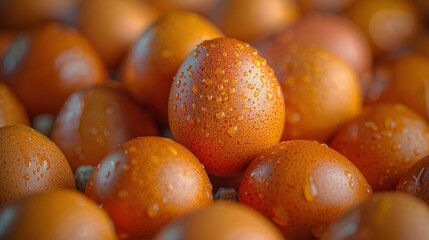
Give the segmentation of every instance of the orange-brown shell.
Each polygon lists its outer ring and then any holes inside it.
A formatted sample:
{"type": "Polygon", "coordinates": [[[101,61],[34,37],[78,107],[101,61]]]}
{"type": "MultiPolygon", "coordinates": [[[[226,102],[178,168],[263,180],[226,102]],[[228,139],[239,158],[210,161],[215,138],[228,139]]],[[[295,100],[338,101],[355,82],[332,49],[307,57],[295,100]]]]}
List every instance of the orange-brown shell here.
{"type": "Polygon", "coordinates": [[[429,163],[429,156],[427,156],[417,162],[410,168],[409,168],[407,172],[399,182],[396,190],[399,191],[410,193],[420,198],[429,204],[429,163]]]}
{"type": "Polygon", "coordinates": [[[256,47],[260,52],[262,56],[267,57],[268,62],[271,64],[270,60],[273,59],[273,65],[281,58],[287,46],[298,44],[312,45],[324,48],[331,51],[341,57],[356,73],[361,83],[363,94],[367,90],[371,81],[372,61],[372,53],[371,48],[365,36],[355,24],[345,17],[336,15],[313,12],[306,15],[294,25],[282,32],[264,40],[258,43],[256,47]]]}
{"type": "Polygon", "coordinates": [[[354,165],[346,158],[326,145],[311,141],[299,140],[282,142],[260,153],[251,163],[244,174],[239,191],[239,198],[241,202],[259,211],[276,224],[288,240],[311,239],[321,237],[325,228],[351,206],[370,196],[372,192],[364,177],[354,165]]]}
{"type": "Polygon", "coordinates": [[[0,80],[10,86],[27,110],[31,117],[44,113],[56,114],[64,102],[72,92],[83,87],[106,81],[106,71],[103,66],[101,60],[87,40],[80,35],[77,31],[69,28],[65,28],[53,23],[49,23],[30,30],[19,33],[14,39],[8,50],[1,60],[0,69],[0,80]]]}
{"type": "Polygon", "coordinates": [[[74,240],[78,239],[87,240],[113,240],[117,239],[114,228],[107,214],[91,201],[83,195],[74,191],[62,190],[57,190],[36,194],[12,203],[8,205],[0,211],[0,222],[2,222],[2,231],[0,231],[0,239],[23,239],[42,240],[51,239],[74,240]]]}
{"type": "Polygon", "coordinates": [[[13,125],[0,128],[0,208],[4,206],[7,202],[38,192],[55,189],[74,189],[75,185],[73,173],[64,155],[58,147],[45,136],[29,127],[22,125],[13,125]]]}
{"type": "Polygon", "coordinates": [[[344,9],[351,5],[358,0],[334,0],[336,1],[328,0],[297,0],[297,1],[303,10],[308,11],[318,11],[335,12],[339,12],[344,9]]]}
{"type": "Polygon", "coordinates": [[[211,10],[213,9],[213,7],[221,0],[190,0],[192,1],[186,0],[148,0],[148,2],[149,2],[158,8],[161,12],[166,13],[177,10],[183,10],[195,12],[202,14],[207,13],[211,10]]]}
{"type": "Polygon", "coordinates": [[[24,0],[3,0],[0,4],[0,26],[15,28],[25,28],[39,24],[48,20],[65,21],[70,20],[69,18],[71,14],[75,9],[81,0],[30,0],[32,1],[24,0]]]}
{"type": "Polygon", "coordinates": [[[65,154],[74,172],[80,165],[89,165],[96,166],[106,154],[113,150],[120,144],[135,137],[144,136],[154,136],[159,135],[156,125],[144,111],[128,96],[124,92],[120,87],[113,84],[89,87],[72,94],[66,102],[57,117],[56,122],[52,131],[52,139],[65,154]]]}
{"type": "Polygon", "coordinates": [[[285,115],[284,101],[280,86],[271,68],[266,64],[266,60],[260,57],[254,49],[247,44],[237,40],[228,38],[221,38],[201,43],[188,57],[180,68],[171,87],[169,105],[169,123],[174,138],[196,155],[210,174],[222,176],[234,175],[245,169],[255,155],[262,150],[270,147],[279,141],[283,130],[285,115]]]}
{"type": "Polygon", "coordinates": [[[91,198],[100,204],[108,213],[112,219],[118,231],[133,237],[150,238],[165,225],[176,218],[197,208],[213,203],[212,188],[206,173],[196,157],[184,147],[170,139],[157,137],[143,137],[131,140],[120,145],[118,149],[108,154],[95,169],[88,183],[85,193],[91,198]]]}
{"type": "Polygon", "coordinates": [[[379,104],[369,106],[356,118],[344,126],[336,135],[332,141],[331,147],[340,152],[356,165],[364,175],[374,191],[389,190],[394,190],[399,181],[413,164],[423,157],[429,154],[429,127],[426,121],[416,113],[403,105],[395,104],[379,104]]]}
{"type": "Polygon", "coordinates": [[[397,192],[388,192],[384,193],[379,193],[375,194],[370,198],[358,205],[348,210],[344,215],[339,218],[330,226],[322,240],[379,240],[383,239],[396,240],[403,240],[407,239],[420,240],[426,240],[429,235],[429,231],[428,227],[429,221],[429,208],[425,205],[423,201],[409,195],[397,192]]]}
{"type": "Polygon", "coordinates": [[[344,61],[334,54],[324,49],[307,45],[294,45],[284,52],[283,57],[276,60],[275,65],[284,95],[286,108],[286,116],[285,127],[282,140],[299,139],[325,141],[335,133],[344,123],[357,116],[360,112],[362,107],[360,86],[355,73],[344,61]]]}
{"type": "Polygon", "coordinates": [[[411,1],[403,0],[359,0],[347,10],[348,17],[364,32],[372,47],[374,54],[380,54],[387,51],[392,50],[409,40],[412,36],[416,34],[419,27],[419,17],[416,9],[411,1]]]}
{"type": "Polygon", "coordinates": [[[103,59],[106,65],[110,68],[117,68],[126,55],[128,51],[148,26],[154,22],[158,16],[158,12],[150,5],[144,1],[136,0],[92,0],[90,1],[83,1],[78,13],[78,28],[88,39],[93,45],[103,59]]]}
{"type": "Polygon", "coordinates": [[[376,102],[399,103],[406,105],[424,117],[429,119],[427,102],[426,97],[429,90],[429,57],[423,54],[415,53],[410,53],[394,58],[389,58],[384,60],[377,69],[375,81],[368,96],[368,102],[376,102]]]}
{"type": "Polygon", "coordinates": [[[266,37],[283,29],[294,23],[300,17],[300,12],[297,5],[294,0],[235,0],[233,1],[223,0],[211,14],[211,18],[216,25],[224,32],[226,36],[236,38],[242,41],[251,42],[266,37]]]}
{"type": "Polygon", "coordinates": [[[233,202],[218,201],[210,206],[194,212],[175,221],[163,229],[153,240],[180,240],[184,239],[189,240],[206,240],[237,239],[280,240],[284,239],[281,234],[271,222],[260,214],[252,209],[240,204],[233,202]]]}
{"type": "Polygon", "coordinates": [[[197,14],[189,12],[172,12],[162,17],[151,27],[144,33],[135,45],[126,59],[122,68],[120,79],[132,96],[140,102],[151,107],[165,125],[168,121],[167,112],[168,98],[173,78],[182,63],[195,46],[204,40],[212,39],[222,36],[222,33],[212,24],[207,20],[197,14]]]}
{"type": "Polygon", "coordinates": [[[29,120],[25,109],[8,86],[0,82],[0,127],[17,124],[29,125],[29,120]]]}

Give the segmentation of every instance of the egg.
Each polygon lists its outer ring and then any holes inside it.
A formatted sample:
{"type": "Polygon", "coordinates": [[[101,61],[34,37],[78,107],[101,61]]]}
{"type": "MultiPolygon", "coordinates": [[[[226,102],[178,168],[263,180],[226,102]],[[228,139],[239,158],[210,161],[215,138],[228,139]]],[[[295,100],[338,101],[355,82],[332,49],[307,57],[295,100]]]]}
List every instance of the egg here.
{"type": "Polygon", "coordinates": [[[69,164],[60,149],[51,141],[47,137],[27,126],[23,125],[13,125],[0,128],[0,208],[9,202],[38,192],[57,189],[75,189],[74,177],[69,164]]]}
{"type": "Polygon", "coordinates": [[[144,136],[153,136],[160,135],[157,127],[149,115],[132,100],[118,84],[112,82],[108,84],[92,86],[73,93],[65,103],[58,115],[51,135],[52,141],[56,143],[66,156],[74,172],[79,166],[86,165],[96,166],[106,154],[113,150],[120,144],[135,137],[144,136]]]}
{"type": "Polygon", "coordinates": [[[77,22],[78,28],[82,33],[94,46],[108,67],[113,69],[117,68],[124,58],[131,47],[137,40],[147,27],[155,21],[158,16],[158,12],[149,4],[143,1],[135,0],[93,0],[91,1],[83,1],[78,13],[77,22]]]}
{"type": "Polygon", "coordinates": [[[24,0],[4,0],[0,2],[0,26],[14,28],[24,28],[34,26],[49,20],[53,20],[66,22],[68,18],[73,12],[81,0],[34,0],[30,1],[24,0]]]}
{"type": "Polygon", "coordinates": [[[411,52],[406,54],[402,54],[396,57],[391,57],[380,61],[376,69],[375,81],[373,85],[371,86],[367,102],[372,103],[376,102],[391,103],[401,103],[411,108],[425,118],[429,118],[426,96],[429,89],[429,56],[415,52],[411,52]]]}
{"type": "Polygon", "coordinates": [[[25,109],[8,86],[0,82],[0,127],[17,124],[29,125],[29,120],[25,109]]]}
{"type": "Polygon", "coordinates": [[[153,239],[156,240],[179,240],[183,239],[190,240],[198,240],[243,239],[274,240],[279,240],[283,239],[281,234],[272,223],[257,212],[243,205],[232,202],[218,201],[212,205],[204,208],[182,217],[170,224],[158,233],[153,239]]]}
{"type": "Polygon", "coordinates": [[[427,122],[415,112],[403,105],[397,104],[379,104],[366,107],[361,114],[344,126],[333,138],[330,146],[345,156],[358,167],[363,174],[374,191],[394,190],[400,180],[406,173],[407,169],[424,156],[429,155],[429,126],[427,122]]]}
{"type": "Polygon", "coordinates": [[[113,240],[117,239],[114,228],[107,214],[94,203],[83,195],[74,191],[66,190],[58,190],[35,194],[10,204],[0,210],[0,221],[2,225],[0,232],[0,239],[26,239],[41,240],[52,239],[73,240],[77,239],[86,240],[94,240],[98,239],[109,240],[113,240]]]}
{"type": "Polygon", "coordinates": [[[374,194],[371,198],[350,209],[330,226],[322,240],[346,240],[350,239],[357,240],[377,240],[381,239],[398,240],[410,239],[417,240],[425,240],[429,234],[429,230],[427,226],[429,223],[429,210],[423,201],[406,194],[387,192],[374,194]]]}
{"type": "Polygon", "coordinates": [[[360,113],[362,106],[361,93],[359,83],[355,73],[341,58],[331,52],[322,48],[309,45],[292,45],[279,50],[273,62],[273,66],[277,73],[284,95],[286,111],[286,115],[285,126],[282,139],[285,140],[300,139],[325,141],[331,137],[342,125],[356,116],[360,113]]]}
{"type": "Polygon", "coordinates": [[[359,0],[347,10],[347,16],[363,31],[370,43],[374,54],[377,55],[387,52],[396,48],[408,41],[416,34],[419,27],[419,16],[415,7],[410,1],[404,0],[359,0]]]}
{"type": "Polygon", "coordinates": [[[14,39],[11,45],[1,60],[0,69],[0,81],[7,84],[15,93],[19,99],[26,108],[31,118],[44,113],[56,114],[62,105],[71,93],[76,90],[93,84],[104,83],[107,79],[107,74],[101,60],[95,51],[86,39],[74,29],[66,28],[54,23],[48,23],[32,29],[21,32],[14,39]]]}
{"type": "Polygon", "coordinates": [[[201,43],[197,47],[182,64],[175,77],[171,88],[169,100],[169,125],[174,139],[185,146],[198,157],[208,173],[219,176],[231,176],[239,174],[261,150],[268,148],[279,142],[283,129],[285,118],[285,111],[283,95],[279,84],[271,68],[267,65],[266,60],[258,55],[257,51],[244,42],[230,38],[219,38],[201,43]]]}
{"type": "Polygon", "coordinates": [[[310,12],[314,11],[339,12],[345,9],[350,6],[354,3],[358,1],[356,0],[305,0],[298,0],[299,5],[306,11],[310,12]]]}
{"type": "Polygon", "coordinates": [[[224,32],[226,36],[236,38],[243,41],[252,42],[261,39],[279,31],[289,26],[297,20],[300,16],[300,12],[297,5],[294,0],[236,0],[232,1],[228,0],[222,0],[216,8],[211,14],[211,18],[216,25],[224,32]]]}
{"type": "Polygon", "coordinates": [[[428,168],[429,164],[429,156],[426,156],[414,164],[411,168],[409,168],[407,172],[399,182],[396,189],[397,191],[406,192],[414,195],[420,198],[429,204],[429,187],[427,180],[429,176],[428,168]]]}
{"type": "Polygon", "coordinates": [[[160,11],[166,13],[177,10],[183,10],[195,12],[202,14],[207,13],[220,1],[218,0],[149,0],[147,1],[157,7],[160,11]]]}
{"type": "Polygon", "coordinates": [[[222,36],[222,33],[212,24],[204,18],[194,13],[181,11],[182,12],[173,12],[162,17],[150,28],[143,34],[134,46],[123,64],[119,79],[131,95],[141,103],[148,106],[155,112],[162,123],[166,124],[168,121],[167,113],[168,97],[173,78],[180,66],[187,56],[201,41],[216,38],[222,36]]]}
{"type": "Polygon", "coordinates": [[[320,238],[323,234],[326,227],[350,207],[367,198],[371,195],[372,191],[364,177],[360,172],[348,159],[325,144],[320,144],[314,141],[294,140],[280,143],[259,153],[247,168],[243,176],[239,189],[239,201],[257,210],[277,225],[287,240],[313,239],[320,238]]]}
{"type": "Polygon", "coordinates": [[[324,48],[333,52],[341,58],[354,70],[357,75],[361,85],[362,94],[364,96],[371,82],[372,60],[372,54],[370,45],[365,36],[357,26],[347,18],[342,16],[330,14],[313,12],[307,14],[303,17],[295,24],[289,28],[275,35],[257,43],[255,47],[260,51],[261,55],[266,57],[270,64],[271,58],[274,64],[278,59],[284,53],[284,49],[292,45],[299,44],[312,45],[318,47],[324,48]]]}
{"type": "Polygon", "coordinates": [[[115,150],[107,154],[92,174],[86,187],[85,194],[102,206],[110,216],[120,234],[133,238],[143,239],[150,238],[165,225],[177,218],[198,208],[210,205],[213,201],[212,188],[206,173],[196,157],[184,147],[170,139],[157,137],[141,137],[123,143],[115,150]]]}

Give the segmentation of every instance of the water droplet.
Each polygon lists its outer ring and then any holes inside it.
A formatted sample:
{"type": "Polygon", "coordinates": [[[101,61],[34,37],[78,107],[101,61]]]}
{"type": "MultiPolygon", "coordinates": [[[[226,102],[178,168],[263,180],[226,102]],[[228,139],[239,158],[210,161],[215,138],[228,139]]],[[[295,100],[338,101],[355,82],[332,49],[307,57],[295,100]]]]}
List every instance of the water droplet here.
{"type": "Polygon", "coordinates": [[[244,116],[242,115],[238,116],[237,119],[238,121],[242,121],[244,118],[244,116]]]}
{"type": "Polygon", "coordinates": [[[267,91],[266,94],[267,100],[271,101],[273,98],[273,96],[271,92],[267,91]]]}
{"type": "Polygon", "coordinates": [[[246,71],[244,72],[243,73],[244,76],[248,76],[248,72],[246,71]]]}
{"type": "Polygon", "coordinates": [[[194,85],[192,89],[192,91],[194,94],[198,93],[198,85],[194,85]]]}
{"type": "Polygon", "coordinates": [[[180,72],[179,75],[180,78],[184,78],[185,74],[184,76],[184,72],[180,72]]]}
{"type": "Polygon", "coordinates": [[[209,101],[213,99],[213,95],[207,95],[207,100],[209,100],[209,101]]]}
{"type": "Polygon", "coordinates": [[[203,112],[207,111],[207,108],[203,107],[201,107],[201,111],[203,112]]]}
{"type": "Polygon", "coordinates": [[[177,105],[173,105],[173,112],[177,112],[177,105]]]}
{"type": "Polygon", "coordinates": [[[181,111],[184,115],[186,113],[187,109],[187,107],[185,103],[183,103],[181,107],[181,111]]]}
{"type": "Polygon", "coordinates": [[[192,69],[192,65],[188,65],[186,69],[188,71],[192,69]]]}
{"type": "Polygon", "coordinates": [[[193,54],[193,57],[196,58],[198,57],[201,52],[199,50],[195,50],[193,54]]]}
{"type": "Polygon", "coordinates": [[[236,126],[232,126],[234,127],[230,127],[227,131],[227,132],[230,136],[234,136],[237,132],[238,131],[238,127],[236,126]]]}
{"type": "Polygon", "coordinates": [[[179,79],[176,83],[176,87],[179,88],[180,88],[181,84],[181,80],[179,79]]]}
{"type": "Polygon", "coordinates": [[[192,78],[194,78],[194,72],[192,71],[189,72],[189,77],[192,78]]]}
{"type": "Polygon", "coordinates": [[[242,99],[248,98],[246,97],[248,96],[244,93],[243,93],[240,95],[242,99]]]}
{"type": "Polygon", "coordinates": [[[314,178],[311,176],[310,176],[305,184],[304,184],[303,188],[304,194],[305,199],[309,202],[312,202],[318,194],[318,191],[314,181],[314,178]]]}
{"type": "Polygon", "coordinates": [[[194,123],[194,118],[190,115],[188,115],[186,119],[188,125],[190,126],[194,125],[195,121],[194,123]]]}
{"type": "Polygon", "coordinates": [[[378,127],[377,126],[374,122],[370,121],[366,122],[364,124],[365,127],[369,128],[373,131],[378,131],[378,127]]]}
{"type": "Polygon", "coordinates": [[[25,174],[23,177],[24,180],[29,180],[30,179],[30,175],[29,174],[25,174]]]}
{"type": "Polygon", "coordinates": [[[42,168],[45,170],[49,170],[50,168],[50,161],[44,160],[42,164],[42,168]]]}
{"type": "Polygon", "coordinates": [[[219,113],[215,113],[217,114],[215,115],[217,119],[221,119],[225,117],[225,113],[223,112],[217,112],[219,113]]]}
{"type": "Polygon", "coordinates": [[[241,60],[237,60],[236,63],[237,66],[241,66],[242,65],[242,61],[241,60]]]}
{"type": "Polygon", "coordinates": [[[159,210],[159,205],[155,203],[156,204],[154,204],[150,207],[149,207],[147,211],[147,215],[151,218],[155,217],[158,214],[159,210]]]}
{"type": "Polygon", "coordinates": [[[232,94],[236,92],[235,88],[230,88],[229,91],[230,94],[232,94]]]}
{"type": "Polygon", "coordinates": [[[263,75],[261,75],[260,78],[261,83],[264,85],[267,83],[267,78],[263,75]]]}
{"type": "Polygon", "coordinates": [[[247,88],[252,90],[253,88],[254,90],[255,85],[250,83],[248,85],[247,83],[247,88]]]}
{"type": "Polygon", "coordinates": [[[222,52],[222,54],[225,58],[228,54],[226,52],[222,52]]]}
{"type": "Polygon", "coordinates": [[[401,149],[403,147],[399,144],[393,144],[391,147],[392,151],[396,152],[397,151],[401,149]]]}
{"type": "Polygon", "coordinates": [[[255,58],[254,57],[253,62],[256,67],[260,67],[261,66],[261,62],[257,59],[255,58]]]}
{"type": "Polygon", "coordinates": [[[327,144],[323,143],[320,145],[324,148],[329,148],[327,144]]]}
{"type": "Polygon", "coordinates": [[[218,96],[220,97],[216,97],[216,102],[218,103],[222,102],[222,97],[218,96]]]}
{"type": "Polygon", "coordinates": [[[353,190],[355,186],[354,182],[353,181],[349,181],[348,185],[350,189],[352,189],[353,190]]]}

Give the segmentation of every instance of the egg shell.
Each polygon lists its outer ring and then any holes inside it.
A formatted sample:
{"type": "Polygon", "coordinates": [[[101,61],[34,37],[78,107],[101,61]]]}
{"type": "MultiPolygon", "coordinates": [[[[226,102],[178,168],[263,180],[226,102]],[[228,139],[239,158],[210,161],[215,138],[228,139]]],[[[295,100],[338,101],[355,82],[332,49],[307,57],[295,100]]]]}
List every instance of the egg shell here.
{"type": "Polygon", "coordinates": [[[379,104],[367,106],[360,115],[345,125],[333,138],[330,146],[345,156],[358,167],[369,183],[374,191],[394,190],[400,180],[405,174],[408,168],[423,157],[429,154],[429,126],[427,122],[415,112],[403,105],[397,104],[379,104]]]}
{"type": "Polygon", "coordinates": [[[326,227],[349,208],[370,196],[372,191],[364,177],[360,172],[348,159],[325,144],[321,144],[313,141],[295,140],[282,142],[260,153],[247,168],[242,179],[239,190],[239,198],[240,202],[254,208],[276,224],[283,234],[285,238],[289,240],[316,239],[321,237],[326,227]]]}
{"type": "Polygon", "coordinates": [[[233,176],[244,170],[254,156],[262,150],[270,147],[279,141],[282,133],[285,119],[285,112],[283,95],[278,82],[271,68],[267,65],[266,60],[259,56],[256,51],[247,44],[238,40],[229,38],[220,38],[203,42],[191,53],[181,66],[175,77],[171,88],[169,100],[169,125],[174,138],[195,154],[205,167],[206,171],[211,174],[221,176],[233,176]]]}
{"type": "Polygon", "coordinates": [[[39,192],[57,189],[75,189],[74,177],[69,164],[60,149],[51,141],[47,137],[27,126],[21,125],[13,125],[0,128],[0,207],[2,207],[8,202],[39,192]]]}
{"type": "Polygon", "coordinates": [[[209,205],[213,202],[212,187],[206,173],[196,157],[184,147],[170,139],[157,137],[143,137],[130,140],[120,145],[117,150],[110,152],[95,169],[86,187],[85,194],[98,203],[106,210],[114,223],[119,233],[132,238],[151,238],[154,234],[171,221],[198,208],[209,205]]]}
{"type": "Polygon", "coordinates": [[[201,209],[178,219],[159,232],[154,238],[154,240],[197,240],[242,239],[275,240],[279,240],[283,239],[282,235],[270,221],[254,210],[243,205],[234,202],[218,201],[212,205],[201,209]]]}
{"type": "Polygon", "coordinates": [[[100,58],[87,40],[78,32],[71,28],[66,28],[54,23],[48,23],[37,27],[20,32],[14,39],[1,61],[0,68],[0,81],[8,85],[26,108],[30,117],[43,113],[56,114],[62,105],[71,93],[76,90],[90,85],[105,82],[107,79],[107,74],[100,58]]]}
{"type": "Polygon", "coordinates": [[[143,109],[127,95],[120,85],[115,82],[109,82],[108,84],[92,86],[73,93],[65,103],[58,115],[51,135],[52,141],[56,143],[66,156],[74,172],[79,166],[86,165],[97,166],[105,155],[116,148],[120,144],[135,137],[144,136],[158,136],[159,132],[155,123],[143,109]]]}
{"type": "Polygon", "coordinates": [[[29,120],[25,109],[8,86],[0,82],[0,127],[17,124],[29,125],[29,120]]]}
{"type": "Polygon", "coordinates": [[[429,156],[426,156],[414,164],[411,168],[409,168],[407,172],[399,182],[396,189],[397,191],[406,192],[414,195],[425,201],[429,205],[429,187],[428,183],[429,174],[428,170],[429,164],[429,156]]]}
{"type": "Polygon", "coordinates": [[[51,239],[74,240],[78,239],[85,240],[113,240],[117,239],[114,228],[107,214],[94,203],[83,195],[75,191],[65,190],[58,190],[35,194],[15,202],[8,205],[0,211],[0,221],[2,224],[2,228],[0,232],[0,239],[25,239],[42,240],[51,239]]]}

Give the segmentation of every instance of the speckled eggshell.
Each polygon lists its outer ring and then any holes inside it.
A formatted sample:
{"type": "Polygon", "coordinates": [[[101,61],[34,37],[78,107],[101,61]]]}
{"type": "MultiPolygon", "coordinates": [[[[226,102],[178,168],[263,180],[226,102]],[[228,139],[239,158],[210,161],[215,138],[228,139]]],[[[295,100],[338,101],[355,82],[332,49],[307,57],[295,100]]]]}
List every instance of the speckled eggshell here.
{"type": "Polygon", "coordinates": [[[34,193],[39,192],[56,189],[75,189],[74,177],[70,167],[64,155],[58,147],[45,136],[29,127],[22,125],[13,125],[0,128],[0,207],[3,207],[6,203],[34,193]]]}
{"type": "Polygon", "coordinates": [[[4,84],[0,82],[0,127],[16,124],[20,124],[29,125],[29,120],[25,110],[23,106],[16,97],[9,87],[4,84]]]}
{"type": "Polygon", "coordinates": [[[195,209],[209,205],[213,202],[212,189],[209,179],[201,164],[195,156],[184,147],[170,139],[157,137],[141,137],[126,142],[120,145],[117,150],[110,152],[95,169],[86,187],[85,194],[98,203],[106,210],[120,233],[133,238],[142,239],[149,238],[171,221],[195,209]]]}
{"type": "Polygon", "coordinates": [[[361,114],[342,128],[332,140],[331,147],[345,156],[357,166],[363,174],[374,191],[393,190],[395,189],[399,181],[405,174],[408,168],[423,157],[429,154],[429,127],[427,122],[415,112],[403,105],[397,104],[378,104],[368,106],[361,114]]]}
{"type": "Polygon", "coordinates": [[[244,169],[259,152],[279,142],[283,129],[285,118],[285,111],[283,95],[278,82],[271,68],[267,65],[266,60],[258,55],[257,51],[244,42],[229,38],[220,38],[209,41],[204,41],[192,52],[181,66],[174,79],[169,98],[169,120],[170,128],[175,139],[186,147],[197,156],[210,174],[221,176],[229,176],[237,174],[244,169]]]}
{"type": "Polygon", "coordinates": [[[103,65],[102,61],[88,41],[75,29],[64,27],[55,23],[47,23],[34,28],[23,31],[16,35],[5,54],[0,60],[0,81],[8,85],[26,108],[30,117],[45,113],[56,114],[71,93],[79,89],[90,85],[102,83],[107,81],[107,73],[103,65]]]}
{"type": "Polygon", "coordinates": [[[239,190],[239,201],[257,210],[274,222],[283,233],[285,238],[289,240],[316,239],[322,236],[326,227],[350,207],[370,196],[372,191],[362,174],[348,159],[326,145],[311,141],[299,140],[282,142],[260,153],[251,163],[245,171],[239,190]]]}

